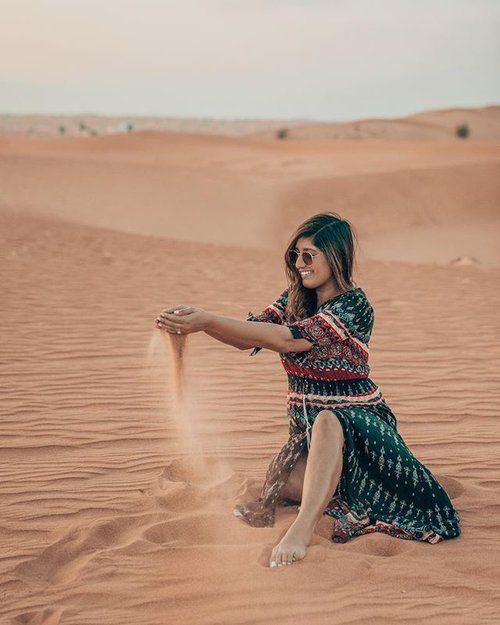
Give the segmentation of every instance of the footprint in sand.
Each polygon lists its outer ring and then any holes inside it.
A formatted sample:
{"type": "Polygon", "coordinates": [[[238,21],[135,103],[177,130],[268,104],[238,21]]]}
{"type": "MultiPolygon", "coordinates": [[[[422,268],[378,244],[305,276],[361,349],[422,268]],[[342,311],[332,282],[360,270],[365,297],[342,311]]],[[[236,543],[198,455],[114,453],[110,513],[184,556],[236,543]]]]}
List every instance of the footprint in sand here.
{"type": "Polygon", "coordinates": [[[462,495],[465,489],[461,482],[454,478],[447,476],[438,476],[436,473],[436,478],[445,490],[452,501],[462,495]]]}
{"type": "Polygon", "coordinates": [[[193,469],[180,462],[173,461],[160,475],[159,484],[154,493],[156,510],[137,516],[124,516],[98,522],[86,527],[72,529],[62,538],[44,550],[38,557],[22,563],[16,568],[16,574],[19,578],[40,583],[63,583],[75,579],[88,562],[99,553],[127,546],[143,538],[152,543],[167,545],[209,544],[230,534],[229,526],[221,533],[225,521],[231,522],[229,504],[227,514],[206,510],[207,502],[230,500],[239,484],[234,472],[214,471],[209,473],[210,479],[206,478],[199,484],[190,483],[194,477],[193,469]],[[161,509],[180,513],[194,508],[201,510],[197,516],[173,520],[168,519],[168,514],[161,509]]]}
{"type": "Polygon", "coordinates": [[[15,569],[16,574],[19,578],[42,583],[46,582],[53,583],[66,582],[75,579],[80,571],[96,554],[106,550],[122,547],[135,541],[145,523],[144,517],[131,517],[127,516],[96,523],[90,526],[71,530],[66,536],[44,550],[38,557],[20,564],[15,569]]]}
{"type": "Polygon", "coordinates": [[[209,499],[222,501],[227,500],[232,500],[240,494],[242,486],[242,480],[229,466],[217,460],[201,459],[199,461],[173,460],[166,466],[158,477],[156,485],[144,491],[145,495],[154,497],[158,506],[175,510],[188,510],[203,504],[209,499]]]}
{"type": "Polygon", "coordinates": [[[392,557],[402,555],[406,555],[415,549],[415,542],[381,534],[371,534],[373,535],[361,536],[353,539],[352,550],[360,553],[382,557],[392,557]]]}
{"type": "Polygon", "coordinates": [[[62,608],[50,608],[42,611],[25,612],[18,615],[13,619],[12,624],[15,625],[59,625],[64,609],[62,608]]]}
{"type": "MultiPolygon", "coordinates": [[[[154,495],[154,509],[145,514],[134,516],[124,516],[97,522],[89,526],[74,528],[59,540],[44,550],[39,556],[18,565],[15,571],[18,578],[39,583],[63,583],[74,580],[87,563],[100,553],[128,546],[142,538],[151,543],[167,545],[209,544],[229,539],[231,544],[240,544],[240,537],[231,539],[232,521],[230,514],[231,505],[236,493],[241,487],[241,481],[231,469],[216,462],[204,464],[204,474],[180,461],[172,461],[159,476],[157,487],[143,492],[144,495],[154,495]],[[181,513],[194,508],[199,514],[186,517],[183,513],[182,519],[169,519],[171,511],[181,513]],[[227,512],[207,510],[207,503],[224,506],[227,501],[227,512]]],[[[39,613],[25,613],[22,618],[41,618],[39,613]]],[[[53,614],[45,617],[56,618],[53,614]]]]}

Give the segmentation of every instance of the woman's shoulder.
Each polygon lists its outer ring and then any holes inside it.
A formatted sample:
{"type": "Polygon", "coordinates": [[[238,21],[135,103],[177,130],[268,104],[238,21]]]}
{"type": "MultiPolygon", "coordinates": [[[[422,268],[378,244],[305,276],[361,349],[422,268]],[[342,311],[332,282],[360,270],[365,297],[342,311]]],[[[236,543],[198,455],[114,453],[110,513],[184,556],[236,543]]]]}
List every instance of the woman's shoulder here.
{"type": "Polygon", "coordinates": [[[324,307],[331,310],[357,307],[372,307],[365,292],[359,285],[328,300],[324,303],[324,307]]]}
{"type": "Polygon", "coordinates": [[[331,301],[326,303],[325,310],[334,315],[344,323],[344,325],[360,338],[365,341],[369,338],[374,321],[374,310],[364,290],[360,286],[345,292],[331,301]]]}

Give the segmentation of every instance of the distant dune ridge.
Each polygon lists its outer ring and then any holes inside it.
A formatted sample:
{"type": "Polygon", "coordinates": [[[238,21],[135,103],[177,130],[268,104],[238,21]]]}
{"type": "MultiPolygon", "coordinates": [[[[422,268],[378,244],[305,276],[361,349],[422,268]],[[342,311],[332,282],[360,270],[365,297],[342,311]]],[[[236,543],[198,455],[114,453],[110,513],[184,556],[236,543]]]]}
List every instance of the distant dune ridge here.
{"type": "Polygon", "coordinates": [[[500,229],[500,106],[421,113],[396,120],[364,120],[339,124],[190,120],[146,120],[162,125],[139,129],[141,119],[83,118],[96,135],[77,128],[80,118],[0,117],[0,306],[1,443],[0,623],[35,625],[292,624],[299,619],[308,625],[360,623],[454,625],[493,624],[499,611],[497,596],[499,558],[497,500],[500,448],[498,427],[499,385],[500,229]],[[263,349],[258,361],[201,333],[188,336],[182,348],[182,376],[176,377],[168,341],[155,335],[154,319],[163,308],[186,303],[241,320],[269,305],[284,288],[283,253],[291,231],[304,219],[321,210],[335,210],[354,224],[360,244],[355,280],[366,292],[376,312],[370,347],[371,375],[394,411],[404,440],[446,489],[462,518],[462,535],[434,546],[373,534],[342,545],[329,541],[331,518],[322,517],[306,558],[283,571],[267,567],[271,550],[293,520],[296,510],[280,507],[274,528],[255,529],[232,515],[235,502],[257,497],[270,459],[286,439],[285,378],[277,354],[263,349]],[[467,140],[455,136],[456,126],[466,122],[471,130],[467,140]],[[276,130],[289,127],[286,139],[276,139],[276,130]],[[116,123],[137,123],[131,133],[116,123]],[[64,137],[56,128],[67,125],[64,137]]]}
{"type": "Polygon", "coordinates": [[[65,133],[74,134],[105,133],[144,130],[155,130],[203,134],[217,134],[231,136],[246,136],[250,135],[272,137],[280,130],[287,129],[287,139],[300,140],[344,139],[365,140],[378,140],[445,141],[456,136],[457,126],[468,124],[472,139],[484,141],[500,141],[500,105],[489,106],[430,110],[397,118],[382,118],[364,119],[340,122],[330,121],[315,122],[303,119],[279,120],[252,120],[238,119],[226,120],[214,118],[199,119],[168,117],[126,116],[107,116],[90,114],[72,115],[14,115],[0,114],[0,133],[13,133],[41,135],[65,133]]]}

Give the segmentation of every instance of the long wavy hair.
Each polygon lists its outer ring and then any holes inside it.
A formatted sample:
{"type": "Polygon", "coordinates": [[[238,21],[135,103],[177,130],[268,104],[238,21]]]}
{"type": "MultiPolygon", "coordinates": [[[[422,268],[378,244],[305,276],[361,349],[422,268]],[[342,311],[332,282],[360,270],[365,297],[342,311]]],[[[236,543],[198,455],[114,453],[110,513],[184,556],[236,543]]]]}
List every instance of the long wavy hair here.
{"type": "Polygon", "coordinates": [[[313,244],[324,253],[331,270],[332,279],[338,291],[343,292],[357,287],[352,278],[355,260],[355,248],[358,244],[357,237],[350,222],[334,212],[327,212],[314,215],[301,224],[292,235],[284,255],[285,267],[289,293],[285,313],[287,320],[292,323],[308,317],[314,314],[317,308],[317,299],[316,290],[304,286],[299,272],[289,257],[289,252],[296,247],[298,239],[302,237],[311,237],[313,244]]]}

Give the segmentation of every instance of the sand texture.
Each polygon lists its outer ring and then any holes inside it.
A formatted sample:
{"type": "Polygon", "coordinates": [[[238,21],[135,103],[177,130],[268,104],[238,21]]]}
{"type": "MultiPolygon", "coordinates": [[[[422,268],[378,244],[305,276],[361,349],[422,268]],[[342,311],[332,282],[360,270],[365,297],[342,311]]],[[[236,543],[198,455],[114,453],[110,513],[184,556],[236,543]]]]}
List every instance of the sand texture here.
{"type": "MultiPolygon", "coordinates": [[[[499,431],[500,141],[426,137],[369,141],[313,136],[289,143],[263,134],[244,137],[145,131],[104,136],[31,138],[13,134],[0,136],[1,420],[0,623],[20,625],[269,625],[396,624],[477,625],[498,623],[500,435],[499,431]],[[286,379],[277,354],[264,349],[256,358],[199,333],[190,335],[183,346],[181,374],[175,374],[176,350],[154,327],[154,318],[165,307],[186,303],[241,320],[271,303],[286,285],[281,258],[289,235],[302,220],[321,210],[337,210],[356,226],[360,247],[356,282],[364,288],[376,312],[371,344],[371,377],[381,387],[409,447],[445,487],[462,519],[462,535],[434,546],[375,533],[340,545],[328,541],[332,518],[323,516],[305,559],[287,568],[269,569],[268,556],[297,514],[294,508],[279,508],[274,528],[251,528],[230,513],[235,503],[258,495],[268,463],[287,437],[286,379]]],[[[493,124],[488,112],[484,132],[493,124]]]]}

